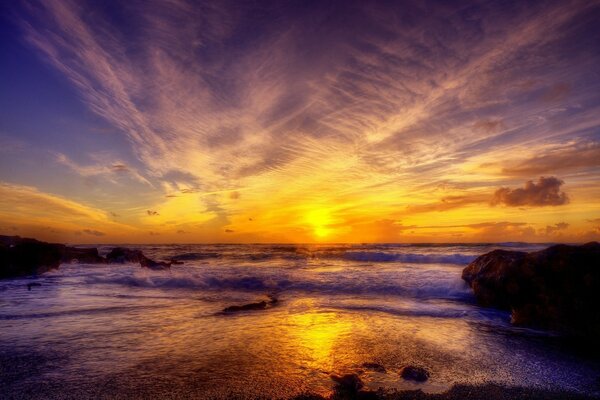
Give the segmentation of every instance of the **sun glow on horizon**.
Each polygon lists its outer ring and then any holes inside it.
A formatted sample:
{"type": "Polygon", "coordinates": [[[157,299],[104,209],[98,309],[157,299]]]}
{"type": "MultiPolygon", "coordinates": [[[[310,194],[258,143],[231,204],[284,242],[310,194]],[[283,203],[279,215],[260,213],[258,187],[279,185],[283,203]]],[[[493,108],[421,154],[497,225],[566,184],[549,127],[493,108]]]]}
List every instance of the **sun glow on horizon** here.
{"type": "Polygon", "coordinates": [[[211,4],[210,23],[206,23],[206,9],[186,0],[159,6],[151,2],[128,5],[48,1],[34,7],[12,2],[14,40],[2,41],[3,53],[14,55],[0,61],[9,85],[0,94],[4,106],[0,111],[0,233],[74,243],[142,243],[479,242],[484,241],[585,242],[600,239],[600,82],[595,71],[600,59],[592,18],[581,18],[596,10],[594,2],[562,3],[482,2],[460,12],[447,12],[451,6],[408,1],[400,7],[392,3],[316,4],[302,8],[249,3],[242,7],[220,2],[211,4]]]}

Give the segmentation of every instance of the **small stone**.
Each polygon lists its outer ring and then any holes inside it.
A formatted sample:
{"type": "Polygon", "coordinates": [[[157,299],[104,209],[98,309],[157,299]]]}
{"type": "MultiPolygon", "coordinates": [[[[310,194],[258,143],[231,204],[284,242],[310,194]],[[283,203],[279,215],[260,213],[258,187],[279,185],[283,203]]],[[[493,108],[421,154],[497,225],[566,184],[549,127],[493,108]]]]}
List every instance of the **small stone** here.
{"type": "Polygon", "coordinates": [[[423,382],[429,379],[429,372],[422,367],[412,366],[406,366],[402,368],[400,373],[401,377],[406,380],[411,380],[419,382],[423,382]]]}
{"type": "Polygon", "coordinates": [[[336,383],[336,390],[349,393],[355,393],[365,385],[363,383],[357,374],[344,374],[346,375],[339,376],[335,375],[331,375],[331,379],[336,383]]]}

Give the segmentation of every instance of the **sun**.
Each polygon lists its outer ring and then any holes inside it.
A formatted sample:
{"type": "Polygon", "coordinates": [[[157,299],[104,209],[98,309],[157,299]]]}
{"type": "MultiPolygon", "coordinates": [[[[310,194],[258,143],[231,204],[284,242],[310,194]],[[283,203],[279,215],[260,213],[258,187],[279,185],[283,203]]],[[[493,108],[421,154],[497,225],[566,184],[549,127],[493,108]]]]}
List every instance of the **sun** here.
{"type": "Polygon", "coordinates": [[[332,219],[329,212],[325,209],[314,209],[307,213],[305,217],[307,222],[311,227],[313,231],[314,235],[318,239],[323,239],[329,236],[332,230],[329,226],[332,219]]]}

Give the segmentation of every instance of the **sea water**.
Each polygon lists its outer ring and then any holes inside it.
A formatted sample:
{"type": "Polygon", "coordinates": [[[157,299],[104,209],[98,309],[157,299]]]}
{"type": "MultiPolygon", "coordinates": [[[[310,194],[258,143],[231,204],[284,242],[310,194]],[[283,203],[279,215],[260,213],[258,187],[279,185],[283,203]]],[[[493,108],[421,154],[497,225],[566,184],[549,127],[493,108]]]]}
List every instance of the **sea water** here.
{"type": "MultiPolygon", "coordinates": [[[[457,383],[475,384],[494,383],[597,394],[599,363],[562,347],[552,333],[510,326],[510,313],[477,306],[470,289],[461,278],[462,269],[477,256],[497,248],[532,251],[546,246],[506,242],[501,244],[409,245],[387,244],[342,245],[134,245],[155,261],[177,259],[184,263],[163,271],[145,269],[136,264],[95,265],[71,263],[38,277],[0,280],[0,398],[203,398],[260,397],[285,398],[309,391],[327,396],[333,388],[332,374],[358,373],[368,389],[422,389],[427,392],[442,392],[457,383]],[[430,371],[430,379],[422,384],[403,380],[397,372],[405,365],[418,365],[430,371]],[[265,309],[223,314],[224,307],[269,300],[269,295],[279,301],[265,309]],[[386,372],[376,372],[363,367],[364,362],[384,365],[386,372]],[[28,289],[28,283],[41,284],[28,289]]],[[[99,246],[102,255],[114,246],[99,246]]]]}

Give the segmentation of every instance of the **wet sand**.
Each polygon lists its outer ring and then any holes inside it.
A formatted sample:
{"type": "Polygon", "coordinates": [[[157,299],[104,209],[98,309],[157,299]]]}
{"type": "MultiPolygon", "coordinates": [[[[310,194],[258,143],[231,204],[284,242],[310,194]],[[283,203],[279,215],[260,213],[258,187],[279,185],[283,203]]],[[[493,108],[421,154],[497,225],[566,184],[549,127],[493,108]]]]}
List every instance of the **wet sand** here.
{"type": "Polygon", "coordinates": [[[589,396],[577,394],[570,392],[549,391],[547,390],[517,387],[509,387],[491,384],[478,386],[468,385],[456,385],[446,392],[438,394],[427,394],[420,390],[389,393],[381,392],[359,392],[355,394],[341,393],[335,393],[328,397],[311,394],[307,394],[295,397],[294,400],[344,400],[348,399],[365,400],[472,400],[513,400],[517,399],[530,400],[581,400],[598,399],[598,396],[589,396]]]}

